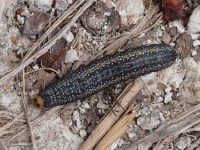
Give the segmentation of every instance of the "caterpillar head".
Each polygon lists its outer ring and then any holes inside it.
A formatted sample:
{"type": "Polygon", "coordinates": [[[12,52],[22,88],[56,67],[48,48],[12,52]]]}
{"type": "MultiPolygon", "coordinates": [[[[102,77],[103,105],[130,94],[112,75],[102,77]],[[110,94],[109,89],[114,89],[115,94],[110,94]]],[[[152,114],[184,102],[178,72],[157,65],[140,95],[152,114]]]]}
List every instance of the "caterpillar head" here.
{"type": "Polygon", "coordinates": [[[33,100],[33,105],[38,106],[36,107],[43,108],[44,106],[44,99],[40,96],[35,96],[35,98],[33,100]]]}

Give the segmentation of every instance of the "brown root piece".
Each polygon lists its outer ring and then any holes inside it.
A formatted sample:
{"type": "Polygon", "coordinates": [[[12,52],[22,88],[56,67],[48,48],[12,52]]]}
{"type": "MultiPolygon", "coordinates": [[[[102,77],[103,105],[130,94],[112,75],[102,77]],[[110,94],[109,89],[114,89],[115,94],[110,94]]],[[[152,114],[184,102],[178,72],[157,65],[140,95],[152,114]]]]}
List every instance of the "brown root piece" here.
{"type": "Polygon", "coordinates": [[[162,0],[162,6],[164,10],[164,18],[167,22],[169,21],[178,20],[176,19],[181,19],[183,16],[183,0],[162,0]]]}
{"type": "Polygon", "coordinates": [[[82,144],[81,150],[90,150],[94,148],[94,147],[98,142],[110,129],[119,118],[124,112],[124,110],[126,110],[129,104],[140,90],[142,89],[144,85],[143,81],[139,80],[136,80],[135,83],[130,83],[118,98],[117,100],[118,102],[113,106],[112,110],[107,113],[107,114],[97,126],[87,139],[83,145],[82,144]],[[115,113],[112,112],[114,111],[115,113]]]}

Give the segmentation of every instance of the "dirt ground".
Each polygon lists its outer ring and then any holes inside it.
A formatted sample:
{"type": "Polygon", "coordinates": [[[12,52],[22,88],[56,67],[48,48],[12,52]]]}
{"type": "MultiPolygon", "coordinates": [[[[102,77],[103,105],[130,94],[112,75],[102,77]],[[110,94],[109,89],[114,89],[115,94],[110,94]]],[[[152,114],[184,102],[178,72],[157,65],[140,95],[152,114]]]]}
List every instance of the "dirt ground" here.
{"type": "MultiPolygon", "coordinates": [[[[145,83],[141,91],[137,93],[136,98],[131,98],[131,102],[134,106],[133,110],[136,114],[129,124],[124,134],[118,138],[107,148],[108,150],[147,149],[200,150],[200,54],[200,0],[164,0],[160,1],[134,0],[19,0],[0,0],[0,114],[0,149],[7,150],[33,149],[37,150],[76,150],[89,145],[85,143],[98,125],[105,119],[106,114],[114,112],[113,108],[116,104],[121,94],[130,82],[120,83],[97,93],[83,100],[68,104],[51,108],[38,108],[32,104],[32,99],[49,84],[69,72],[96,59],[130,48],[160,43],[167,44],[175,48],[178,56],[174,64],[167,68],[138,78],[137,81],[145,83]]],[[[92,137],[91,145],[96,145],[94,137],[92,137]]]]}

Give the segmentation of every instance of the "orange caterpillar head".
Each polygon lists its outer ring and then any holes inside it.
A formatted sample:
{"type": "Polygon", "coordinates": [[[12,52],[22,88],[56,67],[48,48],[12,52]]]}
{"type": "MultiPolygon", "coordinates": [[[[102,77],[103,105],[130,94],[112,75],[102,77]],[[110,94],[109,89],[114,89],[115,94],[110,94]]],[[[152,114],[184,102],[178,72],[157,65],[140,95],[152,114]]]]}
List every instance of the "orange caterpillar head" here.
{"type": "Polygon", "coordinates": [[[36,107],[43,108],[44,106],[44,99],[40,96],[35,96],[35,98],[33,100],[33,105],[38,106],[36,107]]]}

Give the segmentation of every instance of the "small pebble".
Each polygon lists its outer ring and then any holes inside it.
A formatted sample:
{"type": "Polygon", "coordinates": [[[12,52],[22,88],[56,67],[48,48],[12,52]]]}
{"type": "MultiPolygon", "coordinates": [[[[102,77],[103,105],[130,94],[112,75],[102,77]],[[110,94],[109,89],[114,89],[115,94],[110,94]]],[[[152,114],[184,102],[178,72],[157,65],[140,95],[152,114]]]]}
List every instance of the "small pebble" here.
{"type": "Polygon", "coordinates": [[[65,0],[56,0],[55,7],[56,10],[63,11],[67,9],[69,5],[69,3],[65,0]]]}
{"type": "Polygon", "coordinates": [[[162,37],[162,41],[166,44],[169,44],[171,40],[171,39],[170,35],[166,32],[165,31],[162,37]]]}
{"type": "Polygon", "coordinates": [[[109,107],[109,105],[104,104],[102,101],[98,101],[97,106],[97,108],[102,109],[108,109],[109,107]]]}
{"type": "Polygon", "coordinates": [[[172,36],[176,36],[178,32],[177,33],[177,28],[175,26],[171,28],[169,32],[170,35],[172,36]]]}
{"type": "Polygon", "coordinates": [[[199,34],[192,34],[191,32],[190,36],[191,34],[192,40],[197,40],[199,38],[199,34]]]}
{"type": "Polygon", "coordinates": [[[160,124],[161,123],[164,121],[164,117],[163,117],[162,113],[161,113],[157,110],[153,110],[149,111],[149,109],[145,108],[142,110],[141,111],[142,115],[137,119],[137,123],[142,129],[147,130],[151,130],[158,127],[160,124]]]}
{"type": "Polygon", "coordinates": [[[171,91],[171,87],[167,87],[165,90],[166,96],[165,94],[164,103],[167,103],[172,101],[172,97],[173,93],[171,91]]]}
{"type": "Polygon", "coordinates": [[[89,109],[90,109],[90,107],[88,103],[87,102],[83,102],[82,106],[81,104],[82,108],[89,109]]]}
{"type": "Polygon", "coordinates": [[[86,111],[86,109],[81,107],[79,107],[79,110],[81,114],[84,114],[86,111]]]}
{"type": "Polygon", "coordinates": [[[76,126],[78,130],[82,128],[82,125],[80,119],[80,115],[78,111],[76,109],[73,113],[73,117],[72,115],[73,121],[77,122],[76,123],[76,126]]]}
{"type": "Polygon", "coordinates": [[[68,31],[70,32],[66,32],[68,33],[63,36],[66,40],[66,41],[70,43],[71,42],[74,40],[74,36],[72,32],[68,31]]]}
{"type": "Polygon", "coordinates": [[[85,138],[87,135],[87,134],[86,130],[80,130],[79,133],[81,137],[81,138],[85,138]]]}
{"type": "Polygon", "coordinates": [[[65,59],[65,63],[73,63],[75,61],[79,60],[78,54],[76,50],[75,49],[71,49],[68,51],[67,52],[65,59]]]}
{"type": "Polygon", "coordinates": [[[175,45],[175,44],[176,43],[172,42],[168,44],[172,47],[176,46],[175,45]]]}
{"type": "Polygon", "coordinates": [[[193,56],[197,55],[197,51],[196,50],[192,50],[192,56],[193,56]]]}
{"type": "Polygon", "coordinates": [[[117,7],[117,10],[119,13],[121,17],[121,21],[123,25],[134,24],[136,24],[140,18],[141,19],[144,15],[144,12],[145,8],[144,4],[142,0],[123,0],[123,3],[119,3],[121,4],[117,7]]]}
{"type": "Polygon", "coordinates": [[[163,35],[163,33],[160,29],[156,31],[156,33],[157,37],[162,37],[163,35]]]}
{"type": "Polygon", "coordinates": [[[104,15],[107,16],[111,16],[111,13],[109,12],[105,12],[104,15]]]}
{"type": "Polygon", "coordinates": [[[73,3],[73,0],[68,0],[68,3],[71,4],[73,3]]]}
{"type": "Polygon", "coordinates": [[[34,71],[35,70],[38,70],[39,68],[39,66],[37,64],[33,66],[34,71]]]}
{"type": "Polygon", "coordinates": [[[193,47],[199,46],[200,44],[200,40],[197,40],[193,41],[193,47]]]}
{"type": "Polygon", "coordinates": [[[191,142],[192,142],[190,137],[189,137],[183,136],[185,137],[180,137],[176,143],[175,144],[178,149],[183,150],[190,146],[191,146],[191,142]]]}
{"type": "Polygon", "coordinates": [[[184,33],[185,32],[185,28],[182,23],[181,20],[176,20],[170,23],[171,28],[172,27],[175,26],[173,27],[177,27],[177,30],[179,34],[184,33]]]}

